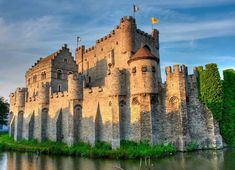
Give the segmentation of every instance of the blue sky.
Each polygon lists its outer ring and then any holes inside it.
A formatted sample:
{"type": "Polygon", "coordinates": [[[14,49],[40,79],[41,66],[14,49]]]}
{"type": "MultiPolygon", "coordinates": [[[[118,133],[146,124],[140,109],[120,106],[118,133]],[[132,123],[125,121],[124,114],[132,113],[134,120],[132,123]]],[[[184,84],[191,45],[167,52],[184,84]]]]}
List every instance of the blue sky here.
{"type": "Polygon", "coordinates": [[[111,0],[12,0],[0,0],[0,83],[0,96],[8,97],[9,93],[15,90],[16,87],[23,87],[25,83],[24,78],[24,73],[38,58],[46,56],[60,48],[66,42],[74,55],[76,44],[76,36],[79,35],[83,39],[81,43],[87,46],[94,44],[96,39],[101,37],[112,30],[117,25],[122,16],[132,15],[132,6],[133,2],[139,6],[140,10],[136,15],[137,24],[139,28],[147,32],[151,32],[151,25],[150,21],[152,16],[159,18],[160,22],[156,27],[160,32],[160,54],[163,80],[165,76],[164,69],[165,66],[176,64],[186,64],[189,68],[190,73],[194,66],[203,65],[213,62],[218,64],[220,71],[227,68],[235,68],[235,0],[168,0],[161,1],[143,0],[121,0],[117,1],[111,0]]]}

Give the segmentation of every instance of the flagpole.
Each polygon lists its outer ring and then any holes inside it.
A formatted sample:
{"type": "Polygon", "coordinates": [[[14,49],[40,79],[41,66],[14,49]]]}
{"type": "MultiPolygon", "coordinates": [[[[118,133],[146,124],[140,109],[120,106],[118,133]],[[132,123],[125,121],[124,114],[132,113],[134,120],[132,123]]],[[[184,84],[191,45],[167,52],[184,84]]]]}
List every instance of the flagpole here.
{"type": "Polygon", "coordinates": [[[77,49],[78,47],[78,42],[82,40],[79,38],[81,37],[77,36],[77,49]]]}
{"type": "Polygon", "coordinates": [[[78,36],[77,38],[77,49],[78,47],[78,36]]]}
{"type": "Polygon", "coordinates": [[[135,5],[133,3],[133,17],[135,20],[135,5]]]}

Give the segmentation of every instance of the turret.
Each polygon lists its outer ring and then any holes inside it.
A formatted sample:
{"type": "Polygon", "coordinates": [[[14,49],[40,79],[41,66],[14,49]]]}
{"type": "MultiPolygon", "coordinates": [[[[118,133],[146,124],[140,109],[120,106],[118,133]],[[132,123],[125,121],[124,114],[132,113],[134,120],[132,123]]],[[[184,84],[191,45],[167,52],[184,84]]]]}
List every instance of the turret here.
{"type": "Polygon", "coordinates": [[[157,66],[157,62],[158,58],[157,58],[146,48],[144,47],[139,49],[133,57],[128,61],[130,69],[130,86],[131,94],[139,94],[143,93],[148,94],[154,94],[158,93],[158,85],[157,66]]]}
{"type": "Polygon", "coordinates": [[[107,85],[109,90],[109,93],[110,97],[112,95],[117,95],[115,96],[121,95],[125,95],[126,93],[126,79],[124,70],[120,70],[119,68],[111,68],[110,73],[107,77],[106,82],[107,85]]]}
{"type": "Polygon", "coordinates": [[[78,70],[79,68],[78,72],[80,73],[83,73],[83,56],[85,52],[85,46],[83,45],[81,46],[76,49],[75,56],[76,63],[78,66],[78,70]]]}
{"type": "Polygon", "coordinates": [[[160,50],[159,49],[159,31],[156,29],[152,29],[152,35],[151,33],[153,40],[154,38],[155,42],[154,40],[155,44],[156,49],[160,50]]]}
{"type": "Polygon", "coordinates": [[[68,91],[69,99],[71,100],[82,99],[83,97],[83,79],[82,75],[75,74],[72,74],[68,75],[68,91]]]}
{"type": "Polygon", "coordinates": [[[24,107],[25,105],[25,93],[26,89],[24,88],[17,88],[16,91],[16,106],[20,107],[24,107]]]}
{"type": "Polygon", "coordinates": [[[42,83],[39,88],[39,97],[38,95],[39,102],[38,100],[39,104],[48,104],[49,102],[49,90],[50,86],[49,83],[42,83]]]}
{"type": "Polygon", "coordinates": [[[123,53],[127,53],[131,55],[132,50],[133,52],[134,42],[134,30],[136,29],[136,25],[135,20],[133,17],[129,16],[124,16],[126,17],[121,18],[120,23],[120,27],[122,34],[121,33],[122,38],[121,36],[122,44],[122,51],[123,53]]]}

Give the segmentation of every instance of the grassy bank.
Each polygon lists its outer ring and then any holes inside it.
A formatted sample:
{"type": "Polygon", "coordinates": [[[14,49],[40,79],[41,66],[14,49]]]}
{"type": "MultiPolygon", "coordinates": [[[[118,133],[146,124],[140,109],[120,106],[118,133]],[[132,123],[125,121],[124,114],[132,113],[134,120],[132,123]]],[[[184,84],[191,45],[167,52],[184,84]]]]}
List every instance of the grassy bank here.
{"type": "Polygon", "coordinates": [[[177,151],[170,145],[150,145],[146,142],[137,143],[130,141],[121,141],[121,147],[117,149],[112,150],[110,145],[104,142],[97,142],[95,146],[92,147],[91,145],[81,142],[78,143],[70,147],[63,143],[59,142],[46,141],[41,143],[39,143],[35,140],[28,141],[24,140],[16,142],[6,134],[0,134],[0,151],[15,151],[30,152],[34,152],[43,154],[64,155],[72,155],[85,157],[96,158],[115,158],[124,159],[147,158],[145,157],[152,158],[157,158],[171,155],[177,151]]]}

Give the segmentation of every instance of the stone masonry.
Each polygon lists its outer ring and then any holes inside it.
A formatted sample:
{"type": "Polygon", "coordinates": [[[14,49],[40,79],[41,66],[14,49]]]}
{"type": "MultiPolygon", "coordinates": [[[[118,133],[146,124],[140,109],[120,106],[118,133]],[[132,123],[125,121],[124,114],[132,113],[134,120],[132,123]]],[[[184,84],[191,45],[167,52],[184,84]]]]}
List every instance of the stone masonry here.
{"type": "Polygon", "coordinates": [[[160,69],[159,44],[159,30],[153,29],[151,34],[146,33],[137,28],[135,21],[132,17],[123,17],[117,27],[105,36],[97,40],[95,45],[89,48],[80,45],[76,50],[74,59],[66,44],[58,51],[44,58],[40,58],[25,74],[26,88],[17,88],[15,92],[10,94],[10,135],[16,140],[27,139],[61,141],[71,145],[81,140],[93,145],[98,141],[105,141],[111,144],[113,148],[120,147],[120,140],[132,140],[138,142],[146,139],[153,144],[171,144],[181,151],[185,150],[187,145],[193,142],[198,144],[198,148],[219,148],[223,146],[218,124],[214,119],[210,110],[197,99],[197,73],[188,76],[187,66],[174,65],[172,69],[171,67],[166,67],[166,82],[162,84],[160,69]]]}

